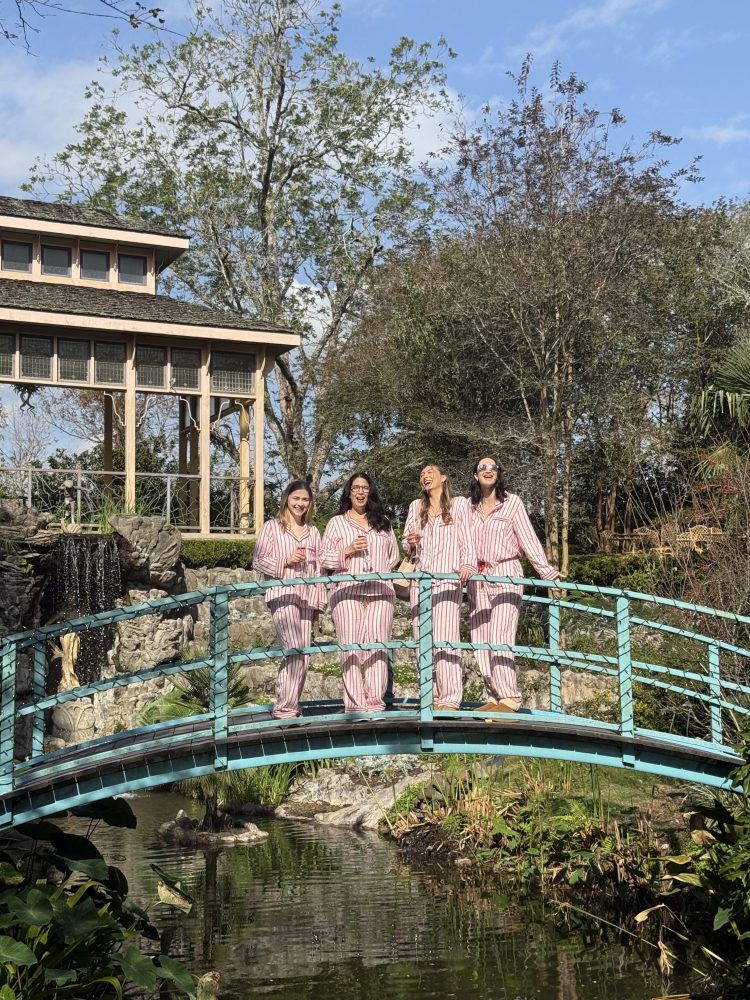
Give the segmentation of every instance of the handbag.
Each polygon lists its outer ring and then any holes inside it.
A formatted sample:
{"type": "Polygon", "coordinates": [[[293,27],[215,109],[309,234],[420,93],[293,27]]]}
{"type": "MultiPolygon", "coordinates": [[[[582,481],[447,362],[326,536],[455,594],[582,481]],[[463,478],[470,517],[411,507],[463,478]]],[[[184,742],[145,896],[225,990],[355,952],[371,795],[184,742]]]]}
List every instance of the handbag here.
{"type": "MultiPolygon", "coordinates": [[[[410,601],[410,587],[411,581],[407,580],[394,580],[392,582],[396,597],[401,600],[406,601],[410,601]]],[[[411,556],[407,555],[401,561],[397,568],[397,572],[415,572],[417,567],[411,556]]]]}

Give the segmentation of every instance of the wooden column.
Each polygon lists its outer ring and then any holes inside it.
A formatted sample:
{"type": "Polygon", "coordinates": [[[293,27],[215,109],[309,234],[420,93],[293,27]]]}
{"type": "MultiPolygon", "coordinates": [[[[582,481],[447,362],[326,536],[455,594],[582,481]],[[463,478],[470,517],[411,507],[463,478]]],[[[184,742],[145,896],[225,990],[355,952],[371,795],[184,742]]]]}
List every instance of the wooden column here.
{"type": "Polygon", "coordinates": [[[211,403],[210,392],[210,352],[208,347],[203,347],[202,352],[201,381],[201,390],[199,410],[198,447],[198,468],[200,477],[199,492],[199,530],[201,534],[210,534],[210,440],[211,418],[210,407],[211,403]]]}
{"type": "MultiPolygon", "coordinates": [[[[114,405],[113,398],[110,393],[104,392],[103,419],[103,469],[105,473],[111,473],[113,469],[113,447],[114,425],[114,405]]],[[[112,475],[104,475],[104,482],[105,490],[108,495],[111,495],[112,479],[112,475]]]]}
{"type": "Polygon", "coordinates": [[[251,469],[250,454],[250,412],[251,402],[247,399],[238,401],[239,409],[239,533],[247,533],[252,530],[250,486],[250,473],[251,469]]]}
{"type": "Polygon", "coordinates": [[[268,356],[264,350],[258,352],[256,374],[254,413],[254,520],[253,530],[257,536],[264,521],[264,433],[265,427],[264,410],[266,377],[274,366],[274,356],[268,356]]]}
{"type": "Polygon", "coordinates": [[[125,500],[125,510],[131,512],[135,510],[136,502],[136,383],[135,356],[135,338],[132,334],[128,339],[125,372],[124,442],[125,500]]]}

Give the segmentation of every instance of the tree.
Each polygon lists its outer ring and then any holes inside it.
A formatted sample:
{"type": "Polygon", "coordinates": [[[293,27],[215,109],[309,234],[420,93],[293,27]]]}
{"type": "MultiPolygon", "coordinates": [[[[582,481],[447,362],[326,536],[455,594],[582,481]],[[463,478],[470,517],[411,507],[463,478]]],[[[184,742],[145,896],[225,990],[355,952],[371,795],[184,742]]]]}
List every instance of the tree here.
{"type": "Polygon", "coordinates": [[[38,164],[31,185],[38,189],[53,183],[63,196],[165,222],[188,231],[194,249],[176,266],[166,288],[208,305],[290,326],[303,332],[302,350],[278,361],[266,403],[267,419],[289,476],[308,478],[317,487],[339,439],[338,411],[322,376],[345,342],[366,281],[386,246],[401,246],[430,214],[424,187],[413,174],[407,128],[415,126],[419,115],[444,105],[443,69],[430,46],[401,38],[385,67],[350,60],[338,47],[339,6],[326,13],[318,0],[231,0],[219,15],[199,6],[194,10],[195,29],[184,42],[159,41],[117,52],[115,93],[108,97],[100,83],[91,86],[92,107],[78,129],[81,138],[46,164],[38,164]]]}
{"type": "Polygon", "coordinates": [[[74,8],[59,0],[0,0],[0,34],[7,42],[14,43],[20,40],[29,52],[31,48],[31,35],[40,31],[38,24],[46,18],[61,13],[71,14],[112,19],[119,22],[124,22],[134,29],[147,25],[153,28],[164,28],[165,19],[161,17],[162,9],[155,6],[149,7],[138,0],[131,2],[124,0],[97,0],[87,9],[85,4],[77,3],[74,8]]]}
{"type": "Polygon", "coordinates": [[[479,123],[458,123],[442,158],[429,172],[443,227],[432,240],[419,245],[408,262],[395,261],[373,288],[371,312],[362,332],[367,344],[378,326],[397,360],[402,390],[387,400],[402,432],[435,442],[435,432],[454,438],[454,452],[500,452],[527,467],[544,519],[548,555],[567,568],[575,458],[582,435],[596,435],[596,416],[619,423],[649,416],[679,333],[667,307],[675,261],[689,247],[692,214],[677,201],[678,182],[695,177],[691,169],[667,172],[661,151],[675,140],[654,132],[641,147],[615,147],[613,133],[624,121],[617,108],[605,116],[584,102],[585,85],[574,75],[564,78],[555,67],[546,93],[531,85],[529,60],[515,78],[516,98],[498,111],[486,107],[479,123]]]}

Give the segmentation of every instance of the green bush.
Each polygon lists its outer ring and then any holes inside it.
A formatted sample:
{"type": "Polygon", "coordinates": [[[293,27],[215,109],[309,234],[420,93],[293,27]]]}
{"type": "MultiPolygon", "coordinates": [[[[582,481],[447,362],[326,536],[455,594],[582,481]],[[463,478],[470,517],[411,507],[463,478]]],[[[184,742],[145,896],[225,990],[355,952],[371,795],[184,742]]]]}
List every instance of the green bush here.
{"type": "Polygon", "coordinates": [[[630,584],[621,581],[630,580],[641,583],[648,582],[652,577],[654,566],[654,557],[648,553],[612,554],[597,553],[588,555],[578,555],[570,557],[568,580],[598,586],[622,586],[631,590],[630,584]]]}
{"type": "Polygon", "coordinates": [[[239,540],[218,540],[184,539],[181,548],[181,558],[185,565],[192,568],[198,567],[211,568],[218,567],[251,569],[255,545],[255,539],[239,540]]]}

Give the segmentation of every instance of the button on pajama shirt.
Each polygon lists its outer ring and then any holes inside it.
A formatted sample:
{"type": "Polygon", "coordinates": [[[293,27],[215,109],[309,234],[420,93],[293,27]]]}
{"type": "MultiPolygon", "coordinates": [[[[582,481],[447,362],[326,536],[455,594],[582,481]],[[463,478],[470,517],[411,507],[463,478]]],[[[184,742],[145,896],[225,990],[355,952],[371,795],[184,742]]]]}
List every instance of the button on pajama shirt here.
{"type": "MultiPolygon", "coordinates": [[[[516,495],[509,493],[486,517],[478,506],[469,504],[469,516],[480,572],[488,576],[523,576],[520,554],[525,554],[541,579],[556,579],[557,571],[548,561],[521,499],[516,495]]],[[[515,641],[523,590],[522,586],[507,584],[494,584],[470,581],[467,586],[470,608],[471,642],[513,645],[515,641]]],[[[514,657],[511,651],[475,650],[475,654],[489,698],[496,700],[507,699],[521,700],[514,657]]]]}
{"type": "MultiPolygon", "coordinates": [[[[411,502],[404,529],[404,537],[414,531],[422,536],[416,547],[416,570],[439,573],[456,573],[462,565],[477,566],[470,526],[467,500],[459,497],[452,500],[451,510],[452,518],[449,523],[444,522],[442,514],[428,519],[422,528],[420,521],[421,499],[411,502]]],[[[457,579],[454,581],[432,581],[432,596],[433,641],[458,642],[463,584],[457,579]]],[[[463,694],[463,683],[460,650],[434,649],[433,654],[434,686],[434,704],[459,709],[463,694]]],[[[415,640],[419,637],[418,581],[412,581],[411,588],[412,620],[415,640]]]]}
{"type": "MultiPolygon", "coordinates": [[[[331,584],[330,607],[338,641],[344,643],[388,642],[391,637],[395,596],[392,584],[388,580],[331,584]]],[[[324,569],[339,573],[391,572],[399,559],[398,545],[393,530],[381,531],[364,528],[347,515],[337,515],[328,522],[322,539],[322,565],[324,569]],[[358,538],[366,535],[368,549],[350,556],[344,551],[358,538]]],[[[386,650],[364,651],[341,652],[341,665],[345,712],[382,711],[385,707],[384,699],[388,677],[388,655],[386,650]]]]}
{"type": "MultiPolygon", "coordinates": [[[[306,677],[309,656],[297,651],[311,645],[313,620],[325,604],[325,585],[299,585],[272,587],[266,591],[265,598],[276,628],[279,644],[287,653],[283,658],[276,678],[276,698],[272,713],[275,718],[292,718],[300,715],[299,703],[306,677]]],[[[269,520],[263,526],[257,539],[252,567],[269,579],[289,579],[297,577],[315,577],[321,575],[320,558],[321,537],[316,527],[307,525],[299,539],[277,520],[269,520]],[[297,547],[304,547],[306,554],[305,560],[290,567],[284,564],[297,547]]]]}

